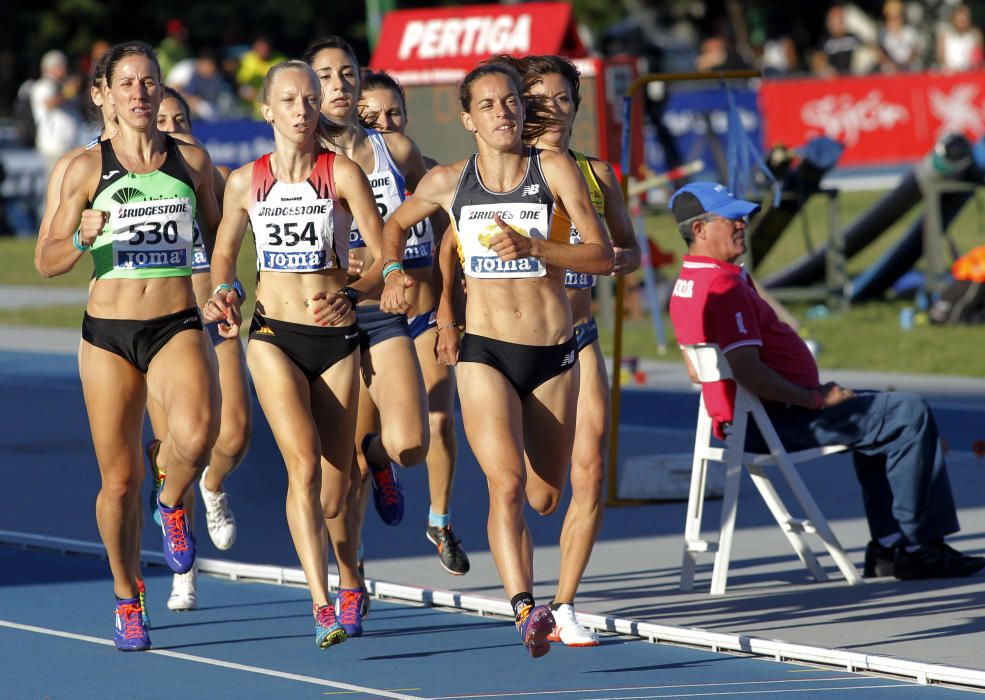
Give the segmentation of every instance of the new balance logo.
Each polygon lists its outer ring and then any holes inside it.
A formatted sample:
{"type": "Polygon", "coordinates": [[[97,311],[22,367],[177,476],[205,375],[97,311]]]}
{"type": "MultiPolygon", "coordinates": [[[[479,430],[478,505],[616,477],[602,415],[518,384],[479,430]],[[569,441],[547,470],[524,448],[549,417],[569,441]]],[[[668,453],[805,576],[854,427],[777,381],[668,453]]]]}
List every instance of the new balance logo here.
{"type": "Polygon", "coordinates": [[[563,357],[560,367],[563,368],[574,364],[577,355],[577,351],[572,350],[563,357]]]}
{"type": "Polygon", "coordinates": [[[539,184],[532,184],[523,187],[522,191],[521,196],[531,196],[539,194],[539,184]]]}
{"type": "Polygon", "coordinates": [[[102,176],[103,181],[104,180],[108,180],[114,176],[115,175],[120,173],[120,171],[115,169],[102,176]]]}

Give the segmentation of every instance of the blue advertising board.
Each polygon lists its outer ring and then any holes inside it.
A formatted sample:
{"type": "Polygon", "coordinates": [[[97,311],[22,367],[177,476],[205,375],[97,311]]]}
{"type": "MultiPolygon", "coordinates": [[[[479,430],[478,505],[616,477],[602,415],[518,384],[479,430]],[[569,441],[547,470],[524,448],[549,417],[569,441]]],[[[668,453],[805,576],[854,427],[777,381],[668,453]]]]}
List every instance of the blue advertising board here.
{"type": "Polygon", "coordinates": [[[214,164],[236,168],[272,151],[274,147],[272,128],[267,122],[248,119],[216,121],[211,122],[200,120],[195,122],[194,135],[202,142],[209,152],[214,164]]]}

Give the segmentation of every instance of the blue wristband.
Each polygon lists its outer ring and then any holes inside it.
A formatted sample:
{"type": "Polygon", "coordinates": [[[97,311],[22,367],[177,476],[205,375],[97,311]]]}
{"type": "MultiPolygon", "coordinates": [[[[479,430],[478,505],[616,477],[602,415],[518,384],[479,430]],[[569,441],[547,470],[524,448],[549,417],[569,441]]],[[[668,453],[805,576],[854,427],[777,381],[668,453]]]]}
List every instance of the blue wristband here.
{"type": "Polygon", "coordinates": [[[81,240],[80,235],[80,231],[78,228],[73,235],[72,240],[73,246],[80,252],[85,252],[92,246],[84,244],[81,240]]]}
{"type": "Polygon", "coordinates": [[[238,279],[235,279],[232,285],[232,289],[238,294],[241,300],[245,300],[245,291],[241,283],[238,279]]]}
{"type": "Polygon", "coordinates": [[[388,264],[383,268],[382,277],[384,281],[389,274],[396,271],[404,272],[403,264],[399,261],[395,261],[388,264]]]}

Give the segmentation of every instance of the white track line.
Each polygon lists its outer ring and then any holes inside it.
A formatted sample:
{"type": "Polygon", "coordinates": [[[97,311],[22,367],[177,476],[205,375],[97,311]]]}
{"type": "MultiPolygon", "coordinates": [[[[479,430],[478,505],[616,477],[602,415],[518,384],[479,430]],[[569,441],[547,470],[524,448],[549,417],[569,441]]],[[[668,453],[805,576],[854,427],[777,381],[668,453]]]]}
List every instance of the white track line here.
{"type": "MultiPolygon", "coordinates": [[[[154,654],[191,662],[252,673],[370,695],[370,696],[392,698],[396,700],[423,700],[419,697],[308,676],[295,674],[219,660],[166,650],[157,650],[151,649],[144,653],[154,654]]],[[[0,619],[0,626],[15,630],[40,634],[107,646],[113,646],[113,642],[105,639],[46,628],[22,624],[0,619]]]]}
{"type": "MultiPolygon", "coordinates": [[[[698,628],[678,627],[579,612],[576,617],[581,624],[600,631],[640,638],[653,643],[672,643],[709,649],[713,652],[733,652],[772,659],[778,662],[810,662],[854,672],[872,672],[905,678],[920,684],[947,683],[985,689],[985,671],[923,662],[894,657],[798,644],[745,635],[714,632],[698,628]]],[[[512,609],[506,599],[366,579],[368,591],[377,597],[457,609],[475,613],[512,618],[512,609]]],[[[199,572],[227,577],[234,580],[243,579],[282,584],[304,584],[305,578],[300,569],[248,564],[225,560],[198,559],[199,572]]],[[[52,551],[106,555],[102,544],[0,530],[0,543],[52,551]]],[[[142,561],[160,563],[164,560],[161,552],[141,552],[142,561]]],[[[337,588],[338,578],[329,576],[330,585],[337,588]]]]}

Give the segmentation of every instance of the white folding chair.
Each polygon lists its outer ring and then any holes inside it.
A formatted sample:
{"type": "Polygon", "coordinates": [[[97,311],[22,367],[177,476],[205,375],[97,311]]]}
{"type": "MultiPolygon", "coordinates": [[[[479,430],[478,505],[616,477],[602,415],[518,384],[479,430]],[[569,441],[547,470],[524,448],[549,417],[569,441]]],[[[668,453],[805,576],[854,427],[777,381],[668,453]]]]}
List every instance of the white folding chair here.
{"type": "MultiPolygon", "coordinates": [[[[817,534],[848,583],[852,585],[862,583],[862,579],[842,548],[796,469],[795,464],[847,450],[843,445],[822,447],[789,453],[785,450],[760,400],[736,382],[734,416],[723,447],[712,445],[712,422],[702,397],[699,409],[686,524],[684,553],[680,581],[681,590],[692,591],[697,553],[711,553],[715,555],[711,586],[711,594],[724,594],[726,587],[742,467],[746,468],[771,513],[800,559],[817,582],[827,580],[827,575],[804,540],[804,533],[817,534]],[[725,463],[726,474],[720,528],[717,542],[700,538],[707,466],[709,462],[725,463]],[[806,514],[807,519],[795,519],[784,505],[763,467],[776,465],[806,514]],[[771,451],[766,454],[745,452],[746,431],[750,415],[758,427],[771,451]]],[[[702,384],[732,378],[731,368],[717,344],[681,345],[702,384]]]]}

